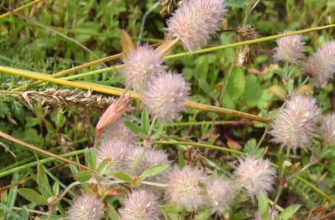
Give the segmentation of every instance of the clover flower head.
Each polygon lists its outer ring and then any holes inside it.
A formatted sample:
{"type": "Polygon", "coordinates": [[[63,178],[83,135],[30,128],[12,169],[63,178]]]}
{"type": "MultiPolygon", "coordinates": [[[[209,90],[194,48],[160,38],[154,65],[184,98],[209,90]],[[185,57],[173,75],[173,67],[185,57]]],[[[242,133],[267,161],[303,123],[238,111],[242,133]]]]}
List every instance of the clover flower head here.
{"type": "Polygon", "coordinates": [[[125,198],[124,206],[120,211],[121,220],[159,220],[160,218],[159,205],[156,197],[152,192],[141,189],[134,191],[130,193],[126,199],[125,198]]]}
{"type": "Polygon", "coordinates": [[[275,169],[271,165],[271,164],[268,160],[260,159],[249,156],[239,160],[239,166],[236,168],[235,173],[236,180],[239,186],[247,190],[247,191],[251,196],[255,196],[264,193],[264,194],[272,190],[272,188],[276,174],[275,169]]]}
{"type": "Polygon", "coordinates": [[[134,143],[136,139],[136,135],[125,126],[124,121],[123,119],[120,119],[105,128],[103,132],[102,137],[103,141],[116,140],[129,143],[134,143]]]}
{"type": "Polygon", "coordinates": [[[168,27],[168,35],[171,37],[179,38],[183,45],[185,49],[191,51],[205,46],[210,39],[220,28],[224,15],[226,11],[225,4],[224,0],[185,0],[180,8],[176,10],[172,17],[167,21],[168,27]]]}
{"type": "Polygon", "coordinates": [[[152,48],[148,46],[141,46],[135,50],[130,52],[127,57],[123,59],[124,65],[121,71],[125,77],[126,85],[135,90],[140,92],[144,90],[151,78],[164,72],[164,67],[162,64],[162,60],[158,53],[152,48]]]}
{"type": "MultiPolygon", "coordinates": [[[[285,61],[294,64],[296,64],[304,58],[304,43],[301,39],[301,35],[291,35],[293,36],[288,36],[280,38],[276,40],[277,44],[277,46],[274,50],[274,56],[275,60],[280,61],[285,61]]],[[[291,32],[289,31],[285,31],[284,33],[291,32]]]]}
{"type": "Polygon", "coordinates": [[[305,73],[313,78],[316,84],[316,85],[320,87],[325,85],[328,81],[334,77],[335,71],[335,40],[329,42],[324,45],[316,52],[309,57],[304,67],[305,73]]]}
{"type": "Polygon", "coordinates": [[[171,73],[162,74],[152,79],[151,85],[147,87],[143,95],[142,100],[151,115],[162,121],[167,121],[172,120],[178,117],[180,112],[184,109],[184,105],[187,99],[189,91],[190,90],[182,75],[169,72],[171,73]]]}
{"type": "Polygon", "coordinates": [[[335,146],[335,113],[333,113],[333,114],[325,116],[321,119],[320,132],[319,132],[322,139],[326,143],[330,145],[335,146]]]}
{"type": "Polygon", "coordinates": [[[294,95],[288,98],[285,103],[283,108],[280,111],[272,126],[270,133],[274,138],[273,141],[291,149],[295,152],[298,147],[305,148],[309,145],[312,135],[315,130],[318,119],[320,112],[316,104],[316,100],[313,98],[298,95],[294,95]]]}
{"type": "Polygon", "coordinates": [[[68,211],[68,216],[69,220],[79,220],[77,219],[84,220],[101,220],[104,215],[104,205],[102,201],[98,199],[95,195],[84,195],[77,197],[74,202],[71,206],[68,211]]]}
{"type": "Polygon", "coordinates": [[[205,189],[204,183],[205,184],[208,178],[202,171],[193,168],[186,165],[182,170],[176,167],[168,174],[168,181],[167,183],[168,187],[166,192],[166,196],[168,200],[172,203],[184,208],[189,211],[193,211],[198,209],[202,205],[205,203],[204,193],[205,189]]]}
{"type": "Polygon", "coordinates": [[[223,214],[223,213],[232,200],[233,198],[233,187],[231,181],[228,181],[222,178],[218,178],[216,179],[211,179],[207,185],[207,196],[208,204],[210,204],[213,213],[223,214]]]}
{"type": "Polygon", "coordinates": [[[103,141],[99,148],[97,149],[96,158],[97,165],[101,164],[104,160],[107,160],[108,165],[107,166],[108,169],[106,173],[109,174],[122,171],[122,172],[126,172],[129,168],[128,157],[127,155],[129,154],[130,150],[133,146],[129,145],[129,143],[121,141],[115,140],[109,140],[107,141],[103,141]]]}

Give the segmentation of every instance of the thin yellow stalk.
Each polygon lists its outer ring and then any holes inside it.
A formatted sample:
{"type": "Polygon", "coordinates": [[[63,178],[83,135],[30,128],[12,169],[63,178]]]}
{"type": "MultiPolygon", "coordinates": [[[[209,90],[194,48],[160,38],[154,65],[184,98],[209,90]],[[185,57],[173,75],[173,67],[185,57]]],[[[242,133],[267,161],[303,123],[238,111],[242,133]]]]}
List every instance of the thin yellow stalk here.
{"type": "MultiPolygon", "coordinates": [[[[185,52],[169,55],[163,58],[166,60],[174,59],[186,56],[190,56],[190,55],[207,53],[216,51],[224,49],[232,48],[249,45],[252,44],[260,43],[268,41],[275,40],[279,38],[289,36],[301,34],[305,34],[311,32],[323,30],[333,28],[335,28],[335,24],[332,24],[323,26],[296,31],[288,32],[270,36],[245,41],[237,42],[229,44],[221,45],[207,48],[191,51],[193,52],[185,52]]],[[[108,72],[110,67],[109,68],[101,69],[98,73],[108,72]]]]}
{"type": "Polygon", "coordinates": [[[76,162],[63,157],[45,150],[30,144],[22,141],[7,134],[1,131],[0,132],[0,137],[1,137],[7,140],[25,147],[38,153],[43,154],[65,163],[74,165],[86,170],[88,170],[94,173],[96,173],[96,171],[86,166],[76,162]]]}
{"type": "MultiPolygon", "coordinates": [[[[41,80],[54,83],[72,87],[103,93],[111,95],[120,96],[125,93],[123,89],[107,86],[105,86],[93,83],[86,83],[70,81],[62,79],[54,78],[44,74],[13,68],[8,67],[0,66],[0,72],[3,72],[9,74],[25,77],[37,80],[41,80]]],[[[269,123],[272,121],[267,119],[251,114],[228,109],[209,105],[193,102],[188,100],[185,105],[186,107],[206,112],[214,112],[222,114],[225,114],[241,118],[244,118],[261,122],[265,123],[269,123]]],[[[141,97],[137,93],[130,91],[129,93],[130,97],[135,99],[139,99],[141,97]]]]}
{"type": "Polygon", "coordinates": [[[0,15],[0,19],[2,19],[8,16],[19,12],[36,4],[43,1],[44,0],[36,0],[20,7],[9,12],[3,13],[5,14],[0,15]]]}
{"type": "MultiPolygon", "coordinates": [[[[118,53],[120,54],[117,54],[106,57],[96,60],[77,66],[49,75],[50,77],[55,78],[63,76],[77,71],[88,67],[100,64],[106,62],[118,59],[122,57],[122,53],[118,53]]],[[[12,90],[13,91],[20,91],[24,89],[27,85],[23,85],[12,90]]],[[[39,81],[32,84],[30,84],[36,86],[43,82],[39,81]]],[[[115,66],[111,68],[116,68],[115,66]]],[[[108,68],[105,69],[108,70],[108,68]]]]}

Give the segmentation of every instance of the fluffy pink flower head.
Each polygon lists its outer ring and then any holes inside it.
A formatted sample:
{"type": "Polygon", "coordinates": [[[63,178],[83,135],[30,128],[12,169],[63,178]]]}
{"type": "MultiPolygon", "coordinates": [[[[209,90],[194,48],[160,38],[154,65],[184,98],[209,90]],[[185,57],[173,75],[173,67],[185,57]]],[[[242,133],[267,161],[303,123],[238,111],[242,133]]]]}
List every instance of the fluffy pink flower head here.
{"type": "MultiPolygon", "coordinates": [[[[293,36],[288,36],[280,38],[276,40],[277,44],[277,46],[274,50],[274,56],[275,60],[280,61],[286,61],[290,63],[296,64],[304,58],[304,42],[301,41],[301,35],[291,35],[293,36]]],[[[291,32],[289,31],[285,31],[284,33],[291,32]]]]}
{"type": "Polygon", "coordinates": [[[208,179],[202,171],[193,168],[186,165],[182,170],[176,167],[168,174],[168,187],[166,192],[166,196],[168,200],[172,203],[184,208],[188,211],[192,211],[196,210],[205,203],[204,193],[205,191],[205,187],[204,185],[208,179]]]}
{"type": "Polygon", "coordinates": [[[93,195],[84,195],[77,197],[72,205],[69,209],[68,212],[68,216],[69,220],[101,220],[104,215],[104,206],[103,202],[93,195]]]}
{"type": "Polygon", "coordinates": [[[102,136],[103,142],[111,140],[116,140],[125,142],[130,143],[134,143],[134,142],[136,139],[136,135],[125,126],[124,121],[123,119],[119,119],[119,120],[113,123],[104,129],[102,136]]]}
{"type": "Polygon", "coordinates": [[[189,51],[200,48],[206,45],[211,36],[217,32],[220,28],[224,15],[226,11],[225,7],[224,0],[187,0],[183,1],[183,5],[179,8],[167,22],[168,26],[169,35],[172,37],[179,38],[183,45],[185,49],[189,50],[189,51]]]}
{"type": "Polygon", "coordinates": [[[162,66],[162,61],[158,53],[152,48],[148,46],[142,46],[131,52],[127,56],[124,60],[123,58],[124,66],[122,69],[122,73],[124,74],[126,81],[126,85],[133,89],[137,91],[143,91],[147,85],[148,81],[153,77],[163,72],[164,72],[164,66],[162,66]]]}
{"type": "Polygon", "coordinates": [[[133,146],[130,145],[126,142],[115,140],[107,140],[109,141],[104,141],[97,150],[96,157],[96,161],[98,166],[102,161],[107,160],[108,164],[107,165],[108,170],[106,172],[107,175],[113,174],[113,173],[121,171],[126,172],[129,168],[128,157],[127,155],[129,154],[130,150],[133,146]]]}
{"type": "Polygon", "coordinates": [[[211,207],[213,213],[223,214],[225,210],[232,200],[233,198],[233,190],[232,183],[229,181],[225,180],[222,178],[219,178],[215,179],[211,179],[207,185],[207,197],[208,203],[211,207]]]}
{"type": "Polygon", "coordinates": [[[276,173],[275,169],[271,165],[271,164],[268,160],[260,159],[249,156],[239,160],[240,164],[235,171],[235,175],[238,185],[239,186],[246,189],[248,193],[252,196],[258,195],[262,193],[266,193],[272,190],[272,187],[276,173]]]}
{"type": "Polygon", "coordinates": [[[320,131],[320,135],[322,139],[326,143],[330,145],[335,146],[335,115],[333,112],[333,114],[323,117],[321,121],[320,131]]]}
{"type": "Polygon", "coordinates": [[[320,112],[316,104],[316,100],[313,98],[298,95],[294,95],[286,100],[284,107],[280,111],[277,117],[272,126],[270,133],[274,138],[273,141],[287,147],[291,148],[295,152],[297,148],[301,147],[304,148],[308,146],[310,142],[311,138],[316,126],[320,112]]]}
{"type": "Polygon", "coordinates": [[[151,85],[147,87],[142,98],[144,104],[148,110],[150,114],[154,116],[158,119],[162,121],[168,121],[177,118],[180,112],[184,109],[184,105],[186,101],[188,96],[189,88],[182,75],[173,73],[165,73],[167,74],[162,74],[156,77],[152,80],[151,85]]]}
{"type": "Polygon", "coordinates": [[[120,209],[120,212],[121,220],[158,220],[160,219],[160,215],[159,206],[156,196],[152,193],[148,191],[142,190],[136,190],[132,192],[131,192],[126,199],[124,203],[124,207],[120,209]]]}
{"type": "Polygon", "coordinates": [[[318,86],[322,86],[326,84],[329,80],[333,78],[335,73],[335,40],[334,40],[327,43],[323,46],[316,52],[309,57],[306,64],[305,65],[305,73],[313,78],[316,83],[318,86]]]}

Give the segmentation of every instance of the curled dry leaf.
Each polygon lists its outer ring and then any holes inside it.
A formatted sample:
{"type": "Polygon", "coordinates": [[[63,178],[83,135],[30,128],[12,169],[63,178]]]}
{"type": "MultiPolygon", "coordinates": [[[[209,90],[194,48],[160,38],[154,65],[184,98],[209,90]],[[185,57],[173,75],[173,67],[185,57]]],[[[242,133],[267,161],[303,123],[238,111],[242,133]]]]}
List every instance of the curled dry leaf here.
{"type": "Polygon", "coordinates": [[[99,120],[97,124],[96,129],[95,145],[96,145],[102,132],[102,130],[122,117],[122,116],[128,109],[130,100],[130,96],[128,95],[122,95],[118,100],[110,105],[103,114],[99,120]]]}
{"type": "Polygon", "coordinates": [[[134,49],[135,51],[135,46],[129,34],[124,30],[122,30],[121,33],[121,43],[124,56],[127,56],[129,52],[133,51],[134,49]]]}
{"type": "Polygon", "coordinates": [[[155,49],[157,53],[158,53],[161,58],[162,58],[168,55],[176,44],[179,42],[179,39],[176,39],[172,40],[164,40],[162,44],[155,49]]]}

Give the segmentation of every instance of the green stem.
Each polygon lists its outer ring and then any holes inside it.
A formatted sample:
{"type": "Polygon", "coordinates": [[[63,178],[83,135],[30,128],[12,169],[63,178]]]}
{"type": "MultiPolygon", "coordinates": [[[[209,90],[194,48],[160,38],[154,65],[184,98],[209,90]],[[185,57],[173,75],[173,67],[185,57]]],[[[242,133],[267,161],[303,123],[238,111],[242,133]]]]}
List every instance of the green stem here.
{"type": "Polygon", "coordinates": [[[245,153],[240,151],[235,150],[220,146],[218,146],[207,144],[193,142],[189,141],[184,141],[170,140],[168,141],[154,141],[154,144],[171,145],[189,145],[197,147],[205,148],[222,151],[230,153],[241,156],[244,155],[245,155],[245,153]]]}
{"type": "MultiPolygon", "coordinates": [[[[0,178],[4,177],[17,172],[33,167],[35,167],[38,163],[43,164],[55,161],[56,159],[52,157],[49,157],[38,161],[36,161],[26,164],[16,167],[6,170],[0,173],[0,178]]],[[[61,156],[67,158],[67,157],[71,157],[77,155],[82,154],[84,153],[86,149],[82,149],[82,150],[75,151],[67,153],[60,155],[61,156]]]]}
{"type": "Polygon", "coordinates": [[[254,123],[247,121],[193,121],[189,122],[177,122],[165,124],[164,123],[163,127],[167,127],[184,126],[188,126],[205,125],[251,125],[254,123]]]}
{"type": "Polygon", "coordinates": [[[323,30],[333,28],[335,28],[335,24],[332,24],[328,25],[316,27],[315,27],[302,30],[289,32],[260,38],[239,42],[237,42],[229,44],[217,46],[197,50],[190,52],[185,52],[179,53],[172,55],[166,57],[167,60],[172,59],[174,59],[190,55],[207,53],[215,51],[224,49],[237,47],[264,42],[269,41],[276,40],[276,39],[288,36],[304,34],[311,32],[323,30]]]}

